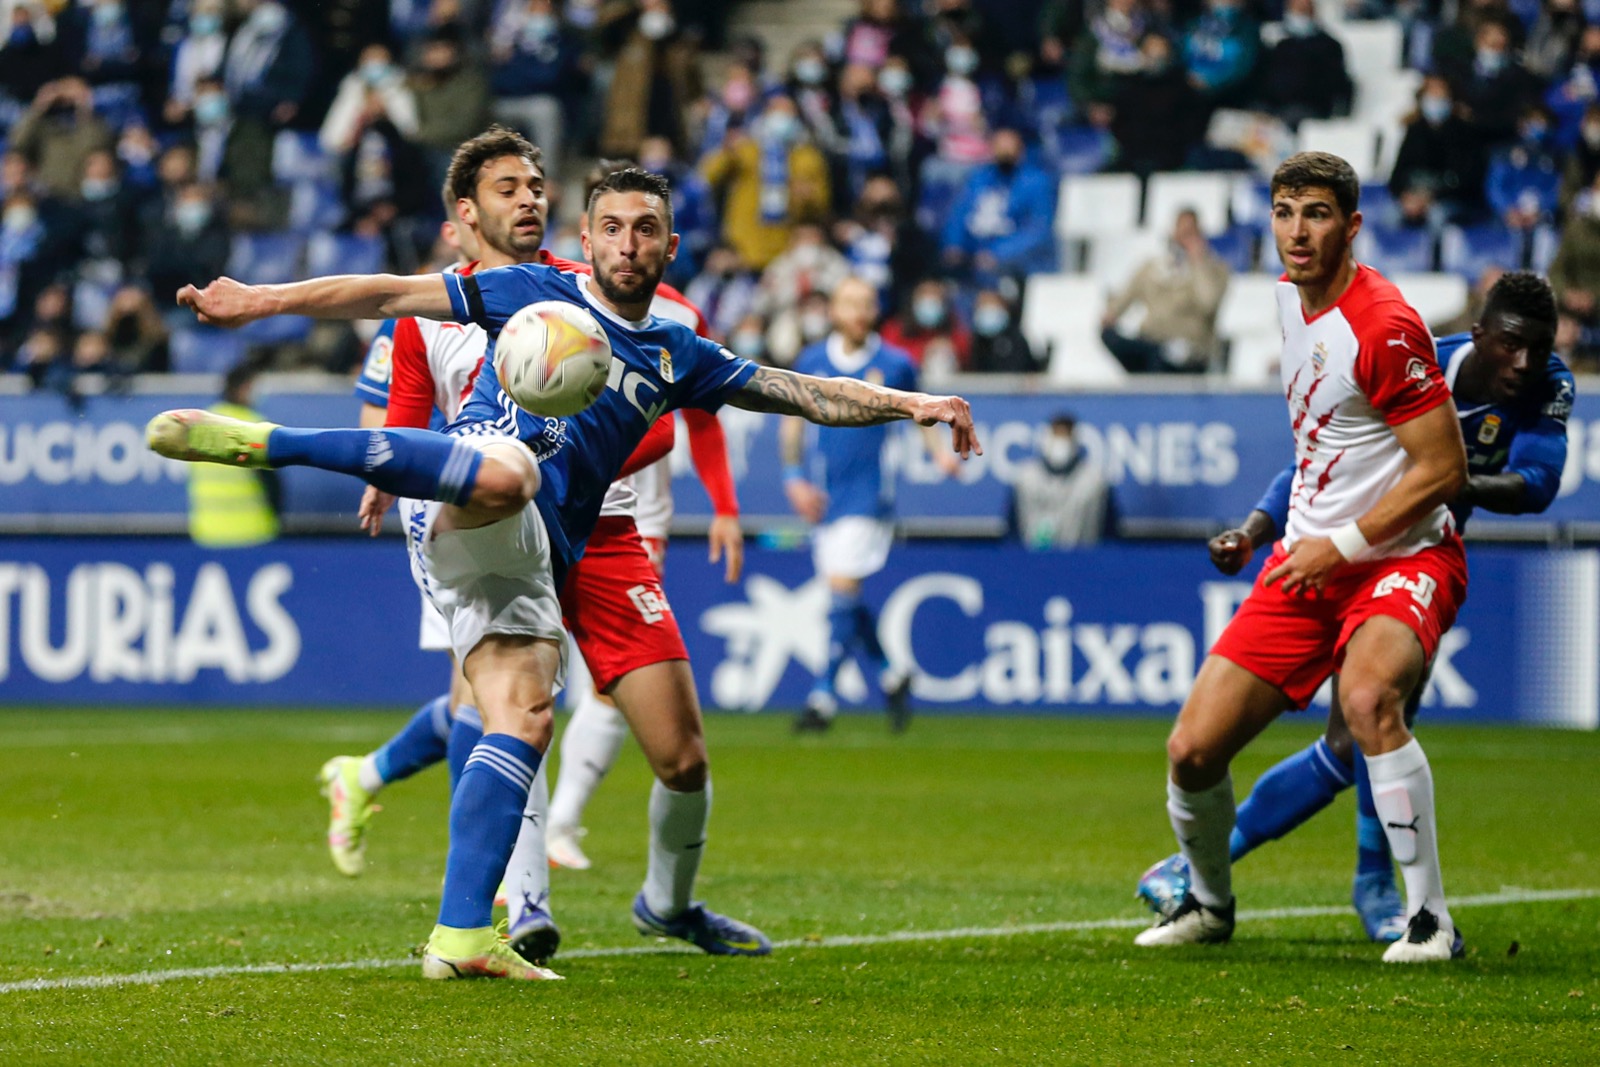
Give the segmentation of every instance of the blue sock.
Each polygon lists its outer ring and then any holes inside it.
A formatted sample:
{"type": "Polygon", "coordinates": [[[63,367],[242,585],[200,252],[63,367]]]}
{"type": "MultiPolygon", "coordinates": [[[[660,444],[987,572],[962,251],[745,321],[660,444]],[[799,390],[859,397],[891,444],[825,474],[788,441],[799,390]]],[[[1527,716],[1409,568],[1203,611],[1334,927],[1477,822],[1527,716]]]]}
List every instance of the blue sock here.
{"type": "Polygon", "coordinates": [[[444,759],[447,753],[447,744],[451,731],[448,694],[444,694],[418,709],[406,725],[373,755],[380,778],[386,784],[406,778],[444,759]]]}
{"type": "Polygon", "coordinates": [[[1393,862],[1386,834],[1376,810],[1366,762],[1358,749],[1354,754],[1358,805],[1357,821],[1358,839],[1357,876],[1383,874],[1393,879],[1393,862]]]}
{"type": "Polygon", "coordinates": [[[813,691],[833,695],[837,675],[844,663],[854,642],[855,628],[853,609],[858,602],[857,598],[833,592],[828,615],[829,631],[829,648],[827,664],[823,674],[816,679],[813,691]]]}
{"type": "Polygon", "coordinates": [[[438,921],[442,925],[463,930],[490,926],[495,891],[503,877],[516,840],[541,754],[531,745],[509,734],[485,734],[471,752],[452,798],[449,833],[450,839],[444,886],[438,921]]]}
{"type": "Polygon", "coordinates": [[[466,442],[431,431],[408,428],[384,429],[336,429],[316,430],[279,427],[271,432],[267,444],[268,463],[274,467],[302,465],[354,475],[383,491],[412,499],[437,500],[459,505],[467,503],[483,454],[466,442]]]}
{"type": "Polygon", "coordinates": [[[1230,855],[1235,862],[1263,843],[1281,837],[1308,820],[1330,803],[1337,794],[1353,784],[1353,770],[1336,756],[1323,739],[1319,738],[1313,745],[1281,761],[1262,775],[1237,810],[1235,827],[1230,838],[1230,855]]]}
{"type": "Polygon", "coordinates": [[[453,797],[468,758],[483,735],[481,715],[475,706],[464,704],[457,708],[447,746],[447,759],[450,777],[450,790],[453,797]]]}
{"type": "Polygon", "coordinates": [[[880,674],[889,667],[887,657],[878,638],[876,617],[868,606],[857,600],[852,611],[854,631],[860,646],[869,660],[880,674]]]}

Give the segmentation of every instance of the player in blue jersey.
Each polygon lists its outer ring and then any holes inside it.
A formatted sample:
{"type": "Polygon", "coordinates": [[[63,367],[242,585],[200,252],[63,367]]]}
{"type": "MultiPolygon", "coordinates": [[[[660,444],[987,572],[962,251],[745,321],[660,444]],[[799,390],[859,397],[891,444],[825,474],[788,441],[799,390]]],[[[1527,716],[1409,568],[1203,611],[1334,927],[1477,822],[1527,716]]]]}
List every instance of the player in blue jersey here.
{"type": "MultiPolygon", "coordinates": [[[[911,674],[890,664],[878,638],[876,618],[861,596],[863,581],[884,568],[894,537],[892,473],[885,470],[888,427],[852,432],[826,427],[817,429],[811,463],[805,463],[806,426],[800,419],[785,419],[780,435],[786,494],[798,515],[816,525],[812,535],[815,570],[827,583],[830,592],[828,657],[794,726],[796,732],[823,732],[830,726],[838,706],[835,691],[836,676],[849,656],[859,653],[878,674],[893,732],[902,732],[909,723],[911,674]]],[[[868,282],[852,276],[835,287],[829,307],[834,329],[826,338],[802,350],[793,368],[799,372],[824,378],[850,378],[910,391],[917,389],[917,368],[908,352],[883,342],[874,329],[878,315],[878,291],[868,282]]],[[[957,463],[930,435],[926,443],[953,476],[957,463]]]]}
{"type": "MultiPolygon", "coordinates": [[[[1460,530],[1476,507],[1503,514],[1542,513],[1555,498],[1567,453],[1566,426],[1574,398],[1574,377],[1552,349],[1557,321],[1553,294],[1545,279],[1521,270],[1503,275],[1488,294],[1482,315],[1472,330],[1437,340],[1438,360],[1454,397],[1468,456],[1469,482],[1450,507],[1460,530]]],[[[1369,937],[1377,942],[1394,942],[1406,933],[1404,905],[1395,885],[1391,852],[1374,804],[1364,761],[1346,729],[1336,692],[1324,737],[1265,772],[1239,807],[1229,847],[1235,862],[1263,843],[1282,837],[1328,805],[1336,795],[1353,784],[1358,788],[1358,858],[1351,899],[1369,937]]],[[[1213,564],[1226,575],[1238,574],[1258,548],[1274,539],[1287,517],[1293,465],[1277,477],[1243,525],[1213,537],[1208,546],[1213,564]]],[[[1153,866],[1141,879],[1137,894],[1159,913],[1167,915],[1181,903],[1190,881],[1187,864],[1179,854],[1153,866]]],[[[1408,705],[1408,724],[1419,706],[1426,676],[1408,705]]]]}
{"type": "MultiPolygon", "coordinates": [[[[539,265],[511,265],[472,276],[340,276],[275,286],[246,286],[227,278],[177,295],[205,323],[231,327],[284,312],[336,319],[418,317],[479,323],[494,337],[513,312],[537,300],[558,299],[588,307],[606,332],[614,353],[609,387],[590,408],[570,418],[542,418],[520,410],[504,395],[487,361],[459,418],[445,433],[414,429],[312,430],[230,422],[192,411],[163,413],[148,428],[152,448],[173,458],[249,466],[306,465],[351,474],[388,493],[416,502],[405,515],[414,576],[449,622],[452,642],[477,699],[486,731],[469,757],[452,799],[445,887],[438,920],[423,956],[427,977],[555,977],[517,956],[490,926],[493,891],[515,843],[527,794],[552,734],[552,694],[561,677],[565,644],[556,592],[561,577],[582,552],[607,488],[655,418],[679,406],[717,407],[724,403],[836,425],[870,426],[903,419],[951,425],[953,449],[965,458],[979,448],[965,400],[903,392],[848,379],[825,380],[754,364],[648,312],[657,286],[678,245],[665,178],[624,169],[598,184],[588,206],[582,243],[594,275],[586,277],[539,265]]],[[[708,927],[727,952],[769,950],[761,932],[695,904],[672,916],[653,913],[636,897],[633,917],[641,929],[702,944],[708,927]]],[[[701,796],[665,820],[703,826],[707,799],[701,796]]],[[[697,848],[704,834],[683,833],[683,849],[697,848]]]]}

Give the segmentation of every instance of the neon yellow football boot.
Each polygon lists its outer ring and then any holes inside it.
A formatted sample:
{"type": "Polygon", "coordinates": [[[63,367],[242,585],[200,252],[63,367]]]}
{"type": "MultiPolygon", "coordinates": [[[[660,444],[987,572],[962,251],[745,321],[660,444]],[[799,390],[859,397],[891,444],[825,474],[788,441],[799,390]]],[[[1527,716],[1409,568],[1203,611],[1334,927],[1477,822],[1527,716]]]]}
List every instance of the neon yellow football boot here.
{"type": "Polygon", "coordinates": [[[147,424],[147,443],[151,450],[163,456],[188,462],[206,462],[249,468],[266,468],[267,438],[278,425],[266,422],[246,422],[200,409],[177,409],[160,413],[147,424]]]}
{"type": "Polygon", "coordinates": [[[503,932],[506,924],[502,922],[499,926],[470,929],[459,929],[439,925],[435,927],[424,951],[422,973],[427,979],[504,978],[528,981],[539,980],[562,980],[562,976],[547,968],[530,963],[513,950],[503,932]]]}
{"type": "Polygon", "coordinates": [[[323,765],[318,776],[322,795],[328,798],[330,808],[327,839],[330,856],[339,872],[349,877],[358,877],[364,869],[365,834],[372,813],[379,809],[372,802],[374,796],[361,786],[359,778],[361,758],[352,756],[335,756],[323,765]]]}

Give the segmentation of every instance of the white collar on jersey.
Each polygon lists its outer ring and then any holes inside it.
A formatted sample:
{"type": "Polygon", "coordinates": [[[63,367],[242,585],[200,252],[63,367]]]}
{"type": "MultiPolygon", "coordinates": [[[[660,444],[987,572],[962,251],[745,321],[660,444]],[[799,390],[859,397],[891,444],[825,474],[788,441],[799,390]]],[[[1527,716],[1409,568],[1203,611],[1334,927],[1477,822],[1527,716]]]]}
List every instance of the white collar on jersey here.
{"type": "Polygon", "coordinates": [[[826,353],[831,363],[840,371],[847,374],[852,374],[860,371],[874,358],[881,344],[881,338],[876,332],[869,334],[864,344],[854,352],[845,353],[843,340],[837,332],[829,333],[826,343],[826,353]]]}
{"type": "MultiPolygon", "coordinates": [[[[1469,340],[1456,348],[1452,353],[1446,365],[1442,370],[1445,382],[1454,397],[1457,379],[1469,355],[1475,350],[1473,342],[1469,340]]],[[[1492,402],[1463,407],[1458,402],[1458,417],[1464,419],[1494,406],[1492,402]]]]}
{"type": "Polygon", "coordinates": [[[642,319],[632,320],[623,317],[605,306],[591,290],[592,275],[581,275],[578,282],[579,291],[591,308],[625,329],[636,332],[649,328],[652,324],[653,316],[648,312],[642,319]]]}

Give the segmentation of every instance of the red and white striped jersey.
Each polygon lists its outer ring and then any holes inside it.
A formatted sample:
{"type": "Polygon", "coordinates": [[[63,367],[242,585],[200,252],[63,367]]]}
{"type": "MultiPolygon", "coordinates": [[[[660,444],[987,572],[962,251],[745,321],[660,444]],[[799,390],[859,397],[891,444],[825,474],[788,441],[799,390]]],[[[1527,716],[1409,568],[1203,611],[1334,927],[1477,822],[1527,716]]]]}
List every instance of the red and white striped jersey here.
{"type": "MultiPolygon", "coordinates": [[[[1355,279],[1335,304],[1308,319],[1296,286],[1281,277],[1276,291],[1284,337],[1281,371],[1296,448],[1296,468],[1284,538],[1286,547],[1305,537],[1324,537],[1365,515],[1401,478],[1410,460],[1391,429],[1450,401],[1450,392],[1438,367],[1433,339],[1426,325],[1393,284],[1369,267],[1358,266],[1355,279]]],[[[1443,540],[1453,521],[1442,504],[1405,532],[1372,548],[1365,558],[1409,555],[1443,540]]]]}

